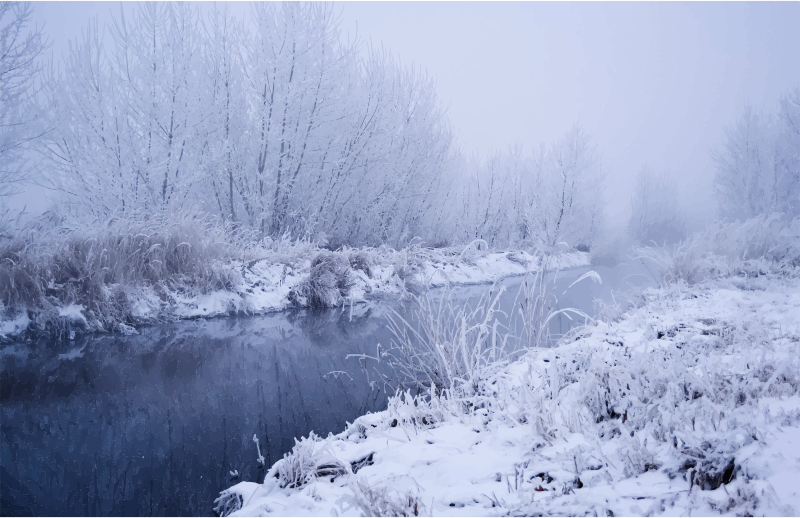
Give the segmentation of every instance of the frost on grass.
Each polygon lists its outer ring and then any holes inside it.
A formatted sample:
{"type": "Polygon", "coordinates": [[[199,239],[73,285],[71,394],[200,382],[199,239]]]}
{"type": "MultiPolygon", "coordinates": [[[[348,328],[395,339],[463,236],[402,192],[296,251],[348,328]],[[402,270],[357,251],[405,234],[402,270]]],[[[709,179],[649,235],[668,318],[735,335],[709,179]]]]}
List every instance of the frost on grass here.
{"type": "MultiPolygon", "coordinates": [[[[516,362],[502,359],[500,369],[481,368],[481,354],[460,356],[456,363],[474,370],[453,370],[415,395],[410,389],[391,399],[385,412],[363,416],[327,443],[331,454],[351,470],[333,480],[312,476],[304,486],[291,488],[276,481],[231,488],[251,501],[233,514],[413,515],[413,503],[434,515],[665,515],[669,514],[796,515],[800,508],[796,482],[800,467],[800,280],[793,268],[747,280],[741,275],[694,284],[676,283],[643,292],[640,306],[617,316],[616,321],[591,323],[553,347],[533,348],[516,362]]],[[[458,325],[491,342],[493,329],[481,327],[485,314],[466,314],[458,325]]],[[[458,333],[441,333],[430,336],[458,338],[458,333]]],[[[491,346],[480,351],[491,357],[491,346]]]]}
{"type": "Polygon", "coordinates": [[[284,455],[284,458],[275,463],[267,475],[277,479],[281,488],[298,488],[321,477],[337,477],[348,473],[347,466],[335,457],[330,450],[329,441],[323,440],[312,432],[308,437],[297,441],[291,453],[284,455]]]}
{"type": "MultiPolygon", "coordinates": [[[[138,325],[184,318],[199,318],[237,314],[259,314],[295,307],[333,307],[380,297],[422,292],[431,285],[491,283],[504,276],[524,274],[540,266],[535,262],[513,263],[503,252],[469,251],[476,261],[473,265],[461,260],[466,246],[432,250],[415,245],[398,251],[387,247],[328,251],[305,239],[291,239],[287,233],[279,238],[259,238],[251,231],[238,229],[218,219],[191,213],[165,215],[144,214],[77,227],[36,221],[12,239],[0,242],[0,338],[13,337],[29,330],[67,339],[83,331],[111,331],[134,334],[138,325]]],[[[571,266],[587,265],[588,254],[568,253],[558,259],[571,266]]],[[[524,252],[515,252],[521,257],[533,258],[524,252]]]]}

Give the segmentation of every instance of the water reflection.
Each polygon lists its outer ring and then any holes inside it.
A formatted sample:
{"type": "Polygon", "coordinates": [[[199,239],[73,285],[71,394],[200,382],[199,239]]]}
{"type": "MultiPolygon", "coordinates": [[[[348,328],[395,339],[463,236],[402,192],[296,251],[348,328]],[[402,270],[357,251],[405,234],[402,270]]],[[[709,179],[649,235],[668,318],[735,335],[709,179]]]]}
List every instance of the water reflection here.
{"type": "MultiPolygon", "coordinates": [[[[377,342],[388,344],[390,337],[385,325],[388,306],[375,304],[327,311],[290,311],[272,315],[184,322],[146,328],[134,336],[95,336],[62,343],[44,342],[4,345],[0,351],[0,403],[2,407],[2,441],[0,445],[0,508],[5,515],[208,515],[219,491],[241,480],[258,481],[265,471],[257,462],[253,434],[257,434],[268,467],[293,447],[295,437],[339,431],[359,415],[385,408],[386,394],[360,374],[357,360],[345,358],[350,353],[374,354],[377,342]],[[332,371],[349,371],[353,376],[325,376],[332,371]]],[[[563,293],[586,269],[560,273],[556,286],[560,307],[575,307],[591,314],[594,297],[609,298],[611,287],[619,287],[631,268],[597,268],[605,280],[601,286],[585,280],[563,293]]],[[[501,308],[510,312],[521,278],[507,280],[501,308]]],[[[476,302],[487,286],[458,288],[458,299],[476,302]]],[[[563,318],[553,320],[551,332],[564,333],[576,322],[563,318]]]]}
{"type": "Polygon", "coordinates": [[[374,353],[375,341],[386,340],[381,309],[346,311],[296,311],[260,317],[221,319],[180,323],[144,329],[140,335],[89,337],[63,344],[39,343],[7,346],[3,349],[0,399],[2,403],[2,514],[65,515],[207,515],[218,492],[232,482],[230,471],[238,471],[240,480],[259,480],[264,470],[257,463],[253,434],[258,434],[268,466],[292,448],[293,440],[313,430],[322,435],[342,430],[347,420],[385,407],[385,394],[370,388],[363,377],[322,377],[332,370],[353,370],[355,360],[345,360],[346,353],[374,353]]]}

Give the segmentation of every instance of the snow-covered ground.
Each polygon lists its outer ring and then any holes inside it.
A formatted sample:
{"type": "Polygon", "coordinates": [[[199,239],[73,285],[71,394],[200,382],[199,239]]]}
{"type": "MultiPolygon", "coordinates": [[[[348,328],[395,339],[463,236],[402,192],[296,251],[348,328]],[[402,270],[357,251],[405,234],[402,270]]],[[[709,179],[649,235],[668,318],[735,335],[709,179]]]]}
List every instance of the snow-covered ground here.
{"type": "Polygon", "coordinates": [[[218,511],[238,515],[504,515],[798,515],[800,507],[800,278],[769,274],[753,278],[738,277],[645,291],[646,302],[615,322],[590,324],[569,343],[529,352],[490,383],[491,390],[476,403],[438,398],[395,397],[384,412],[362,416],[337,436],[305,438],[269,470],[263,484],[242,482],[221,493],[218,511]]]}
{"type": "MultiPolygon", "coordinates": [[[[241,314],[263,314],[306,305],[301,288],[311,275],[313,255],[280,261],[265,259],[249,262],[235,262],[221,266],[229,280],[227,288],[209,291],[195,287],[190,289],[169,289],[163,285],[126,287],[125,294],[130,306],[130,321],[141,323],[241,314]]],[[[417,249],[416,253],[406,250],[382,252],[371,249],[367,253],[354,250],[335,252],[347,263],[349,258],[361,253],[369,264],[351,268],[346,272],[348,290],[336,298],[343,304],[354,304],[375,298],[398,296],[409,290],[444,286],[449,279],[451,285],[489,284],[506,277],[526,274],[538,270],[541,258],[523,251],[459,253],[456,249],[444,251],[417,249]]],[[[54,318],[73,336],[75,331],[95,330],[103,327],[85,308],[89,304],[77,302],[57,309],[54,318]]],[[[36,310],[6,311],[0,304],[0,338],[18,335],[37,322],[36,310]]],[[[589,253],[571,252],[552,257],[548,267],[563,269],[586,266],[590,263],[589,253]]],[[[130,325],[120,322],[114,328],[125,333],[136,332],[130,325]]]]}
{"type": "MultiPolygon", "coordinates": [[[[217,316],[235,312],[262,313],[282,310],[294,305],[296,300],[289,293],[298,291],[302,282],[308,278],[311,268],[311,260],[304,260],[295,269],[288,265],[260,261],[250,266],[236,265],[241,273],[241,281],[232,290],[220,291],[194,296],[175,296],[174,314],[179,317],[217,316]]],[[[421,260],[421,268],[413,274],[415,283],[433,288],[445,285],[449,279],[451,285],[489,284],[506,277],[522,275],[535,271],[539,268],[540,260],[524,251],[516,252],[493,252],[467,260],[456,256],[430,255],[421,260]]],[[[382,261],[380,257],[367,271],[353,267],[350,271],[352,285],[347,296],[341,301],[354,304],[375,297],[401,295],[409,283],[401,277],[397,257],[382,261]]],[[[589,254],[581,252],[561,254],[551,260],[549,267],[562,269],[589,266],[589,254]]]]}

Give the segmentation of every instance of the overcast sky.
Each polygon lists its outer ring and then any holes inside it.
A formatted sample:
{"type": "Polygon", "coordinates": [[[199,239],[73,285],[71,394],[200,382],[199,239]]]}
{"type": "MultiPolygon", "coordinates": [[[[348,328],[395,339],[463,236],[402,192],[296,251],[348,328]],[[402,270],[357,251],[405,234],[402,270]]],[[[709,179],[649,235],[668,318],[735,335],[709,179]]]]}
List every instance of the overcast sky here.
{"type": "MultiPolygon", "coordinates": [[[[733,121],[748,102],[758,107],[773,108],[779,94],[800,83],[800,2],[764,3],[636,3],[356,2],[340,3],[343,32],[389,48],[406,63],[421,67],[436,79],[439,97],[447,108],[460,145],[468,152],[484,153],[521,143],[529,148],[553,140],[578,121],[593,135],[609,174],[610,218],[621,222],[628,209],[631,179],[644,162],[673,173],[682,189],[684,206],[697,218],[712,218],[710,149],[722,141],[725,126],[733,121]]],[[[98,15],[101,23],[109,19],[109,10],[119,11],[117,3],[37,2],[35,21],[43,23],[54,44],[52,51],[57,58],[90,17],[98,15]]],[[[239,3],[236,9],[247,13],[247,6],[239,3]]]]}

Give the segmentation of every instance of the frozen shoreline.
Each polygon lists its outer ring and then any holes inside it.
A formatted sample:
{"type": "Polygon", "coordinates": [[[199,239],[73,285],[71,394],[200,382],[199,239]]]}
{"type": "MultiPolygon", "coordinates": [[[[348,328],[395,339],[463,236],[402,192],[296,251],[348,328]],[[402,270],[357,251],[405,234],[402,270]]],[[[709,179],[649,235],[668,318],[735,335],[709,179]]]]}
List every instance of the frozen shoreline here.
{"type": "Polygon", "coordinates": [[[401,509],[411,515],[599,515],[683,515],[689,511],[702,515],[796,515],[800,510],[800,492],[795,485],[800,469],[800,278],[764,274],[757,278],[733,277],[697,285],[645,291],[647,302],[618,321],[589,326],[575,341],[553,349],[535,350],[510,366],[498,380],[492,405],[476,411],[464,411],[462,405],[437,397],[428,402],[408,396],[391,400],[386,411],[361,417],[336,436],[301,440],[292,454],[274,465],[262,484],[243,482],[223,492],[219,502],[235,515],[355,515],[401,509]],[[292,466],[311,474],[299,488],[281,488],[277,477],[292,466]]]}
{"type": "MultiPolygon", "coordinates": [[[[311,273],[312,256],[280,261],[270,257],[248,263],[236,261],[223,266],[230,281],[230,288],[197,293],[198,290],[168,290],[161,286],[138,286],[125,288],[133,325],[118,321],[114,331],[134,334],[136,325],[164,321],[243,314],[262,314],[276,312],[295,307],[307,307],[305,302],[298,292],[311,273]]],[[[444,286],[449,279],[451,285],[489,284],[505,278],[535,272],[539,267],[539,259],[524,251],[502,252],[474,252],[467,257],[452,250],[424,250],[416,255],[405,250],[382,253],[370,249],[369,258],[372,263],[368,268],[349,268],[350,287],[340,302],[350,304],[387,296],[399,296],[411,289],[426,285],[431,288],[444,286]]],[[[94,320],[81,300],[58,309],[55,318],[67,333],[101,330],[102,326],[94,320]]],[[[36,310],[19,311],[12,316],[0,306],[0,339],[17,336],[37,324],[36,310]]],[[[589,266],[590,254],[583,252],[570,252],[551,257],[549,269],[565,269],[589,266]]],[[[361,253],[358,249],[333,253],[345,256],[361,253]]]]}

